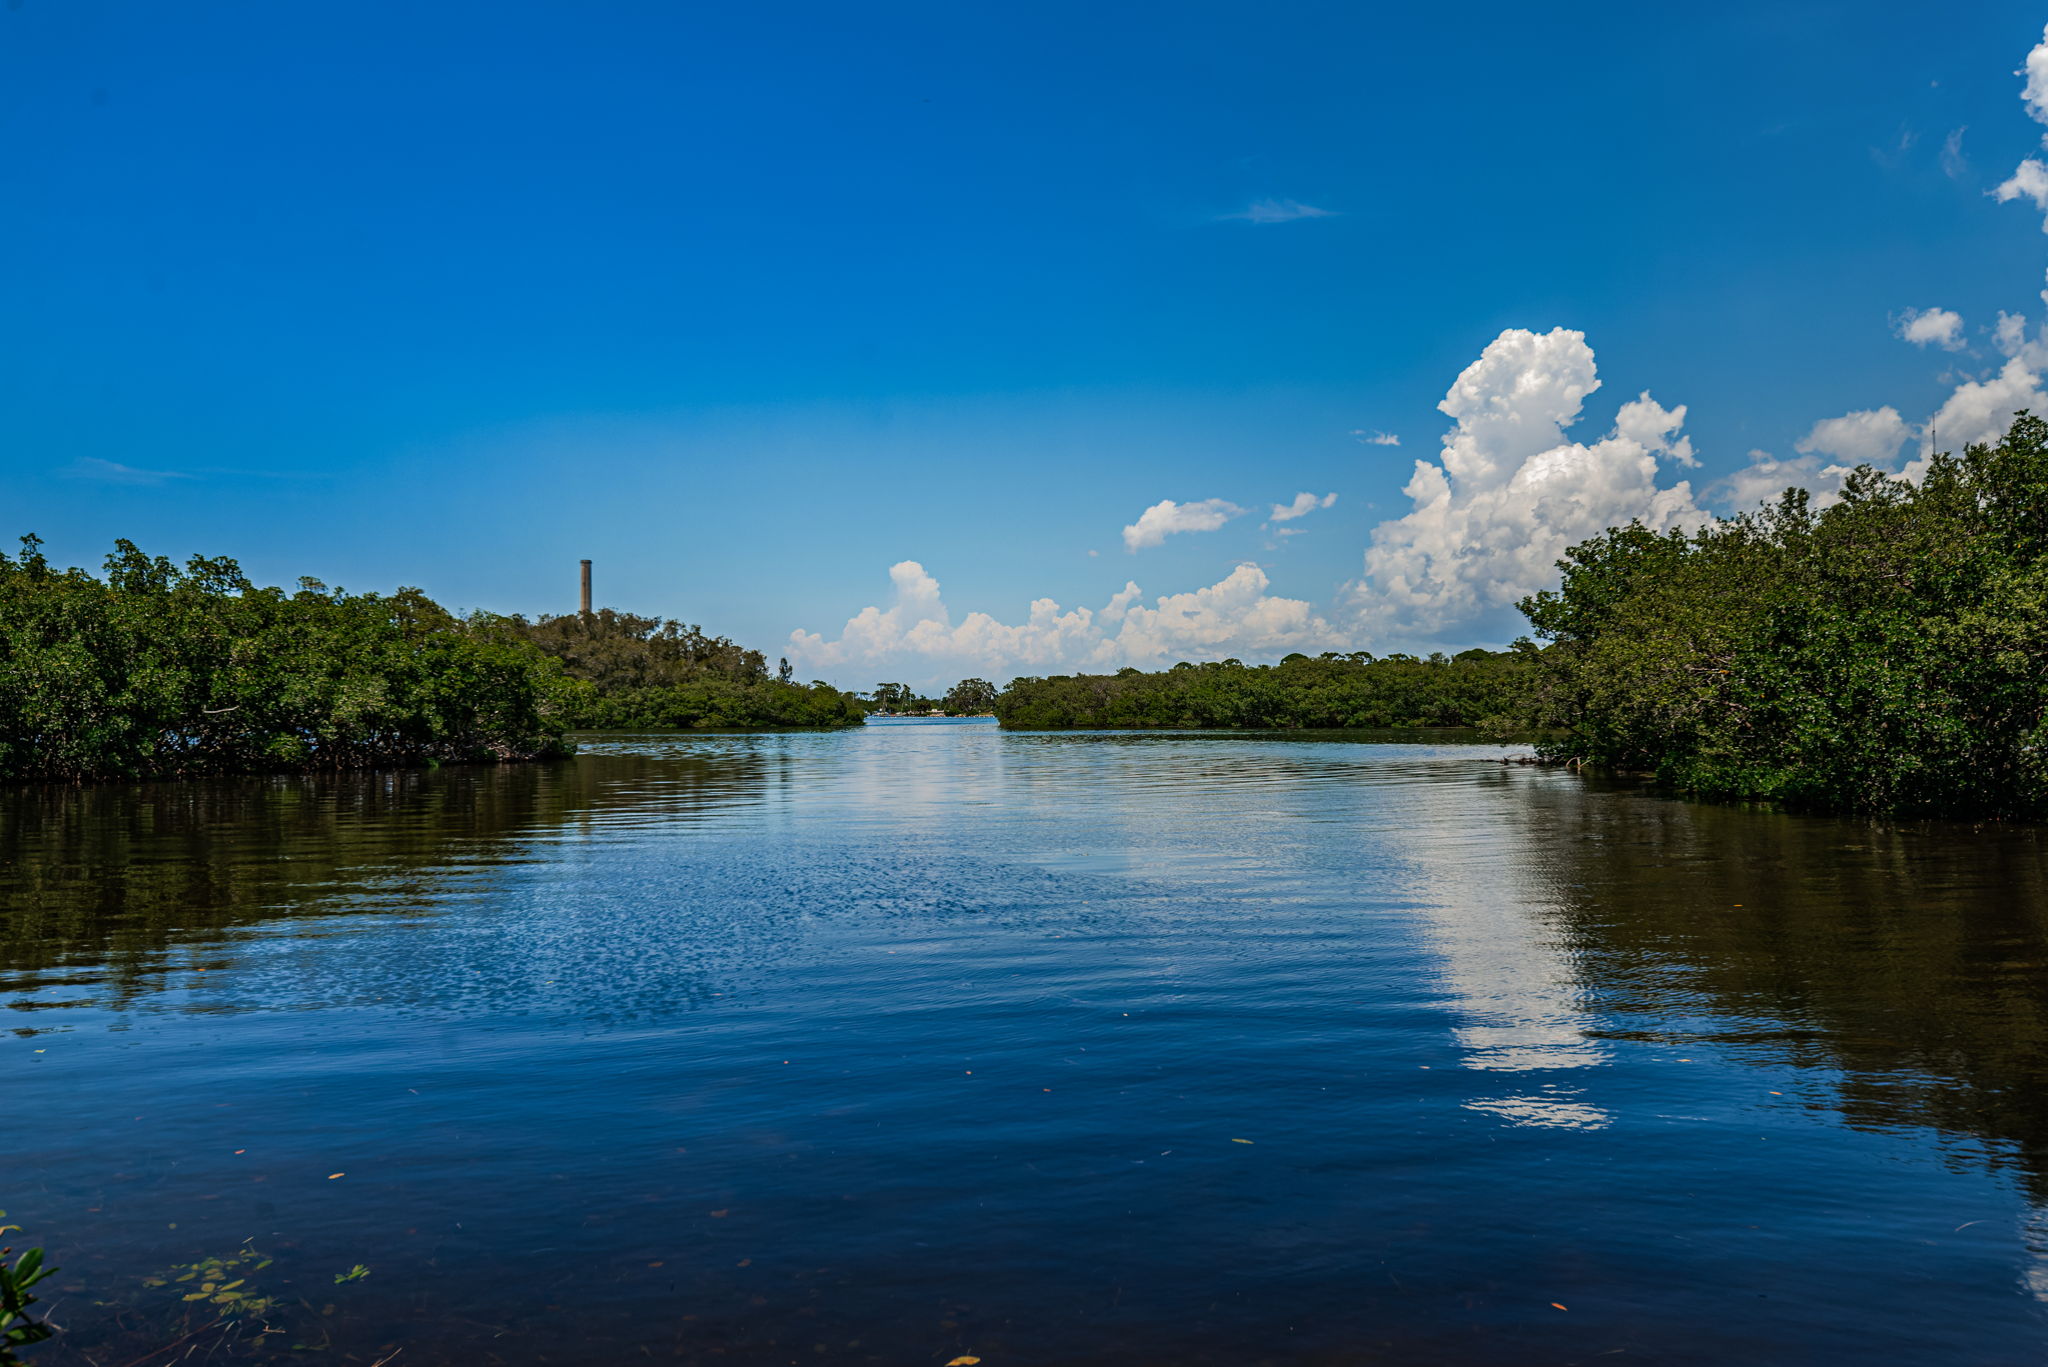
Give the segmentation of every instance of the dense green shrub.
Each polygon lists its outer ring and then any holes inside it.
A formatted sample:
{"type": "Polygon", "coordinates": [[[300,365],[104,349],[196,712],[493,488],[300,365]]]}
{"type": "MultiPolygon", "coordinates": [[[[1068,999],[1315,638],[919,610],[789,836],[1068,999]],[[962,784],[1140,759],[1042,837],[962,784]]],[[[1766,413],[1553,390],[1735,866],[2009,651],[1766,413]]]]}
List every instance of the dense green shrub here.
{"type": "Polygon", "coordinates": [[[1708,797],[1774,799],[1812,807],[1872,813],[2022,816],[2048,811],[2048,424],[2021,414],[2003,442],[1936,459],[1917,486],[1865,468],[1848,479],[1841,501],[1816,512],[1802,491],[1789,491],[1775,507],[1710,524],[1696,533],[1654,534],[1637,525],[1610,531],[1568,551],[1561,589],[1526,600],[1522,608],[1550,646],[1541,655],[1541,706],[1571,733],[1549,753],[1612,769],[1647,771],[1681,791],[1708,797]]]}
{"type": "Polygon", "coordinates": [[[1522,642],[1507,652],[1470,650],[1453,657],[1396,655],[1378,659],[1368,654],[1290,655],[1274,666],[1247,666],[1236,660],[1202,664],[1183,663],[1157,673],[1128,668],[1114,674],[1015,679],[994,701],[995,712],[1004,727],[1027,729],[1084,727],[1313,729],[1487,726],[1508,729],[1525,713],[1534,647],[1522,642]]]}
{"type": "Polygon", "coordinates": [[[569,685],[559,669],[496,618],[457,619],[415,589],[355,596],[305,579],[296,593],[252,585],[232,559],[194,557],[181,569],[122,540],[105,564],[105,577],[51,567],[32,536],[17,557],[0,556],[0,779],[70,781],[528,758],[561,753],[569,685]]]}
{"type": "Polygon", "coordinates": [[[779,676],[770,676],[763,654],[679,622],[602,609],[589,614],[506,619],[523,638],[557,661],[574,684],[567,711],[577,729],[842,727],[863,724],[866,710],[858,699],[820,682],[800,686],[789,679],[786,661],[779,676]]]}
{"type": "Polygon", "coordinates": [[[955,684],[939,701],[938,706],[947,716],[986,716],[994,712],[999,691],[991,682],[971,676],[955,684]]]}

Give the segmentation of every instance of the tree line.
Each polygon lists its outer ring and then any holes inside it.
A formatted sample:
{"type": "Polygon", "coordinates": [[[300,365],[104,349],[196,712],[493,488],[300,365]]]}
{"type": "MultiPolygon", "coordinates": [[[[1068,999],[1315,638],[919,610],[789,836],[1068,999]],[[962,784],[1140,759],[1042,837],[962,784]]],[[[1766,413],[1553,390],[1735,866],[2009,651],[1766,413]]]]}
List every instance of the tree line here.
{"type": "Polygon", "coordinates": [[[790,667],[685,623],[610,611],[535,618],[449,613],[416,589],[356,595],[303,579],[295,592],[253,585],[231,559],[194,557],[181,568],[120,541],[100,577],[50,566],[31,536],[17,556],[0,555],[0,779],[59,780],[362,767],[562,754],[573,728],[858,726],[869,713],[994,714],[1007,729],[1475,727],[1492,736],[1545,729],[1545,759],[1650,776],[1680,793],[1882,815],[2048,816],[2048,424],[2022,413],[1999,443],[1936,456],[1916,483],[1862,467],[1826,507],[1794,488],[1772,506],[1680,532],[1618,527],[1568,550],[1559,587],[1521,603],[1539,641],[1449,655],[1292,654],[1276,664],[1182,663],[1164,671],[1018,678],[1004,688],[969,678],[935,700],[890,682],[863,696],[792,680],[790,667]]]}
{"type": "Polygon", "coordinates": [[[863,721],[861,704],[827,685],[770,677],[760,656],[690,627],[605,612],[588,622],[450,613],[417,589],[355,594],[305,578],[294,591],[254,585],[231,558],[194,557],[181,566],[119,541],[100,575],[52,566],[30,535],[17,555],[0,554],[0,781],[57,781],[364,768],[462,761],[538,759],[567,753],[568,730],[620,726],[844,726],[863,721]]]}
{"type": "Polygon", "coordinates": [[[1560,587],[1521,604],[1540,636],[1548,641],[1530,709],[1566,731],[1544,749],[1549,758],[1653,775],[1676,790],[1713,799],[1773,799],[1800,806],[1875,814],[2028,817],[2048,816],[2048,424],[2023,412],[2000,442],[1933,457],[1923,478],[1911,483],[1862,467],[1846,478],[1839,500],[1821,508],[1797,488],[1766,509],[1660,536],[1632,523],[1570,549],[1560,587]]]}
{"type": "Polygon", "coordinates": [[[1235,659],[1202,664],[1182,663],[1156,673],[1127,668],[1112,674],[1018,678],[995,699],[994,712],[1005,728],[1193,728],[1314,729],[1480,727],[1505,733],[1524,726],[1537,649],[1525,641],[1506,651],[1468,650],[1453,656],[1374,655],[1367,653],[1291,654],[1275,665],[1247,665],[1235,659]]]}
{"type": "Polygon", "coordinates": [[[978,678],[968,678],[957,683],[937,699],[920,695],[907,685],[895,682],[880,683],[869,693],[861,696],[869,714],[925,716],[992,716],[999,691],[994,684],[978,678]]]}
{"type": "Polygon", "coordinates": [[[508,625],[547,657],[558,662],[572,683],[566,714],[571,727],[582,730],[804,728],[830,728],[862,724],[867,710],[861,699],[822,682],[797,684],[786,658],[771,675],[763,654],[679,621],[601,609],[589,613],[507,618],[508,625]]]}

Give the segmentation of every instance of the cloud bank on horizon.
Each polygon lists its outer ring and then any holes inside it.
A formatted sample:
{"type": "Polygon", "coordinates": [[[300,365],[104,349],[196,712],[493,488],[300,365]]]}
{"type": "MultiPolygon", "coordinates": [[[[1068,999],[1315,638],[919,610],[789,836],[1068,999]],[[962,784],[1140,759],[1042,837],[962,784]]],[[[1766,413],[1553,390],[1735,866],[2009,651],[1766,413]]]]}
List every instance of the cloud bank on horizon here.
{"type": "MultiPolygon", "coordinates": [[[[1753,449],[1747,465],[1699,490],[1671,472],[1699,464],[1684,429],[1686,405],[1667,408],[1645,391],[1620,406],[1611,429],[1591,442],[1570,435],[1601,382],[1586,335],[1568,328],[1503,330],[1457,378],[1438,407],[1452,422],[1435,461],[1418,459],[1403,492],[1413,506],[1370,530],[1359,579],[1337,587],[1327,608],[1275,593],[1265,568],[1242,562],[1210,586],[1148,600],[1133,580],[1100,607],[1064,609],[1050,597],[1034,600],[1023,623],[1004,624],[986,612],[970,612],[955,623],[935,578],[916,560],[893,565],[891,606],[863,608],[832,639],[799,629],[790,636],[790,655],[811,670],[872,672],[930,680],[1157,667],[1183,660],[1268,659],[1293,651],[1423,649],[1492,632],[1519,599],[1557,583],[1556,563],[1569,545],[1635,519],[1656,530],[1688,527],[1802,487],[1822,506],[1838,498],[1843,479],[1860,464],[1917,481],[1934,453],[2000,438],[2018,409],[2048,412],[2048,325],[2030,328],[2025,314],[2003,312],[1975,334],[1955,309],[1902,307],[1890,324],[1900,340],[1962,360],[1979,358],[1975,336],[1999,359],[1980,370],[1951,372],[1949,394],[1923,422],[1912,423],[1891,404],[1817,420],[1785,457],[1753,449]]],[[[1163,498],[1121,532],[1132,554],[1180,533],[1216,531],[1246,510],[1217,496],[1189,504],[1163,498]]],[[[2025,199],[2048,218],[2048,161],[2029,156],[1989,194],[2001,204],[2025,199]]],[[[2028,117],[2048,126],[2048,27],[2019,72],[2028,117]]],[[[1296,529],[1273,526],[1333,505],[1338,495],[1303,492],[1272,507],[1265,525],[1280,537],[1296,529]]],[[[1256,205],[1240,217],[1271,223],[1320,213],[1289,202],[1256,205]]],[[[1374,446],[1398,446],[1398,435],[1352,432],[1374,446]]],[[[1957,132],[1943,166],[1960,165],[1957,132]]]]}
{"type": "Polygon", "coordinates": [[[985,612],[970,612],[956,624],[941,597],[939,582],[916,561],[903,561],[889,568],[894,594],[890,608],[868,607],[847,622],[837,641],[799,630],[790,637],[790,657],[814,669],[835,670],[862,667],[927,679],[970,676],[1007,678],[1017,674],[1159,666],[1185,659],[1214,659],[1338,648],[1344,639],[1304,601],[1270,595],[1268,575],[1256,565],[1242,563],[1215,584],[1189,592],[1160,596],[1148,606],[1138,585],[1129,581],[1098,610],[1082,606],[1066,612],[1051,598],[1034,600],[1023,623],[1004,624],[985,612]]]}

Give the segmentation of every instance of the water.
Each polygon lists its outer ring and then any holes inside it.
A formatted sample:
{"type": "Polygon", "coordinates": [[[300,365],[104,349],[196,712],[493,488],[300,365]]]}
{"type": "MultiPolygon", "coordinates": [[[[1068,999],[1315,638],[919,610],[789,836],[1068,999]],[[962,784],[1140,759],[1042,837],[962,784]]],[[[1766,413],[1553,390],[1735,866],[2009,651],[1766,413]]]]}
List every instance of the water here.
{"type": "Polygon", "coordinates": [[[829,735],[603,738],[563,765],[6,794],[0,817],[0,1206],[64,1267],[47,1297],[65,1332],[30,1361],[115,1367],[203,1358],[421,1364],[625,1363],[1350,1364],[2040,1362],[2048,1345],[2048,883],[2039,832],[1859,824],[1676,803],[1554,772],[1496,765],[1484,747],[1205,735],[1005,735],[986,725],[900,726],[829,735]],[[226,1321],[181,1270],[244,1249],[242,1289],[273,1304],[226,1321]]]}

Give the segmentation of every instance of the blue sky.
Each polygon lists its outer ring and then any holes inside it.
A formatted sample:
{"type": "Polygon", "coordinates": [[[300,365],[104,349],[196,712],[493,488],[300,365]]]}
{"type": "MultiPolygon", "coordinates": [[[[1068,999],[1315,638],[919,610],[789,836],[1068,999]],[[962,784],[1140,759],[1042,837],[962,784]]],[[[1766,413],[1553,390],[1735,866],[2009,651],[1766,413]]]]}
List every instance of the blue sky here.
{"type": "Polygon", "coordinates": [[[1673,525],[1795,477],[1821,490],[1847,451],[1906,467],[1937,409],[1964,418],[2040,387],[2036,334],[1992,331],[2000,311],[2043,313],[2041,215],[1990,195],[2041,142],[2018,77],[2048,10],[2012,5],[1455,6],[1320,5],[178,5],[9,0],[0,17],[0,509],[65,562],[94,564],[117,536],[164,554],[231,553],[266,582],[310,574],[357,589],[417,584],[451,606],[530,612],[573,607],[576,559],[595,558],[603,602],[697,621],[850,686],[1337,647],[1387,649],[1504,642],[1568,527],[1647,511],[1673,525]],[[1447,521],[1410,523],[1414,461],[1444,461],[1445,392],[1482,357],[1447,521]],[[1128,551],[1123,531],[1162,500],[1247,511],[1128,551]],[[1579,443],[1539,498],[1501,472],[1545,445],[1579,443]],[[1661,407],[1633,410],[1623,447],[1593,449],[1642,390],[1661,407]],[[1849,415],[1859,436],[1812,448],[1815,424],[1849,415]],[[1281,524],[1268,513],[1307,491],[1320,506],[1281,524]]]}

